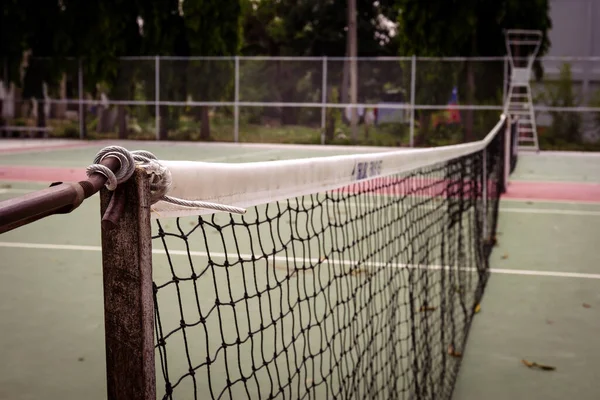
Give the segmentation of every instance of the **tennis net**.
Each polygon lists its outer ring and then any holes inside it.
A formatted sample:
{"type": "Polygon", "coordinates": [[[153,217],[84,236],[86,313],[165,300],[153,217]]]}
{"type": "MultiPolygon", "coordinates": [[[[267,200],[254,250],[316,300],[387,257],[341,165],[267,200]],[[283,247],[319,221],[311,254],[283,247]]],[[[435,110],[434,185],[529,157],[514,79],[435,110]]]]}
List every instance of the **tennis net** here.
{"type": "MultiPolygon", "coordinates": [[[[159,161],[171,174],[170,196],[246,208],[245,213],[219,212],[158,201],[152,205],[151,233],[147,234],[152,250],[152,350],[156,384],[156,398],[173,399],[450,399],[472,319],[476,313],[489,275],[488,259],[494,245],[499,201],[512,160],[510,125],[503,115],[492,131],[479,142],[436,148],[244,164],[221,164],[175,161],[159,161]]],[[[104,243],[104,253],[117,250],[104,243]]]]}

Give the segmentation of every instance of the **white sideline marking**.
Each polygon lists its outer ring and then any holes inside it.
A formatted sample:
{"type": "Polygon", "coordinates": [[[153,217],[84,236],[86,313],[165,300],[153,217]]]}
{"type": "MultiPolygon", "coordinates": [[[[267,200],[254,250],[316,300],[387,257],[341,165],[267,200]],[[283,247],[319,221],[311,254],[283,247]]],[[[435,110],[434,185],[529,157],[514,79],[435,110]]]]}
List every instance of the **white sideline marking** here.
{"type": "Polygon", "coordinates": [[[278,154],[282,151],[273,149],[274,150],[270,150],[255,152],[251,152],[243,154],[235,155],[230,155],[211,158],[203,159],[200,161],[205,162],[214,162],[232,160],[236,160],[241,159],[258,156],[264,156],[272,154],[278,154]]]}
{"type": "Polygon", "coordinates": [[[33,189],[20,189],[4,188],[0,188],[0,194],[11,193],[27,193],[32,192],[35,190],[33,189]]]}
{"type": "Polygon", "coordinates": [[[543,203],[556,204],[579,205],[583,204],[588,205],[600,205],[600,202],[592,200],[588,201],[584,200],[564,200],[542,199],[520,198],[501,198],[502,202],[513,203],[543,203]]]}
{"type": "Polygon", "coordinates": [[[504,208],[500,207],[499,211],[502,212],[518,213],[543,214],[571,215],[586,216],[600,216],[600,211],[582,210],[572,210],[550,209],[546,209],[508,208],[504,208]]]}
{"type": "Polygon", "coordinates": [[[518,157],[528,157],[551,156],[567,156],[582,157],[582,156],[586,157],[595,158],[600,157],[600,152],[574,151],[564,151],[546,150],[544,151],[540,151],[539,154],[533,153],[520,153],[518,157]]]}
{"type": "MultiPolygon", "coordinates": [[[[506,269],[490,268],[491,273],[514,275],[521,275],[568,278],[595,279],[600,279],[600,274],[570,272],[506,269]]],[[[34,243],[12,242],[0,242],[0,247],[11,248],[21,248],[47,250],[61,250],[90,251],[101,252],[101,246],[66,245],[34,243]]],[[[450,266],[430,265],[424,265],[423,267],[432,270],[448,269],[450,266]]],[[[170,250],[168,254],[175,255],[188,255],[188,251],[176,250],[170,250]]],[[[208,253],[204,252],[193,251],[189,253],[193,256],[208,256],[208,253]]],[[[165,254],[165,250],[156,249],[152,249],[153,254],[165,254]]],[[[385,263],[369,263],[369,265],[374,267],[388,265],[385,263]]],[[[225,253],[210,253],[214,257],[225,257],[225,253]]],[[[290,257],[286,260],[300,262],[304,261],[303,259],[290,257]]],[[[286,257],[272,257],[276,261],[285,261],[286,257]]],[[[417,265],[400,265],[399,267],[417,268],[417,265]]],[[[475,268],[460,268],[462,270],[476,272],[475,268]]],[[[354,265],[355,263],[351,261],[346,261],[342,264],[349,265],[354,265]]],[[[244,254],[240,256],[244,258],[250,258],[252,255],[244,254]]],[[[319,260],[311,258],[310,262],[317,263],[319,260]]]]}
{"type": "Polygon", "coordinates": [[[573,176],[574,180],[567,180],[564,176],[562,179],[553,177],[549,177],[545,175],[528,174],[524,174],[519,178],[510,178],[509,185],[514,182],[525,183],[553,184],[576,185],[590,186],[599,185],[600,182],[596,181],[578,181],[573,176]]]}

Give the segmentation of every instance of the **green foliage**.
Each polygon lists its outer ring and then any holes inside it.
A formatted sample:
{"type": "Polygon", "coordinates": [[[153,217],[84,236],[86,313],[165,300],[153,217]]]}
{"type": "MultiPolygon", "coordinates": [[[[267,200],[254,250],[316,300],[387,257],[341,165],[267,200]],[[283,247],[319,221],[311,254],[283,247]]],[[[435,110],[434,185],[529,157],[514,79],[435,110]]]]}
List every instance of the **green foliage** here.
{"type": "MultiPolygon", "coordinates": [[[[547,33],[551,26],[548,0],[533,0],[524,2],[517,0],[449,0],[440,1],[397,0],[399,10],[398,23],[398,40],[399,54],[436,57],[459,56],[469,57],[478,56],[501,56],[506,54],[504,29],[540,29],[543,33],[543,40],[539,55],[544,55],[550,45],[547,33]]],[[[503,83],[503,67],[501,62],[479,70],[473,61],[467,61],[454,70],[448,71],[443,62],[433,63],[423,71],[418,72],[416,100],[417,104],[445,104],[452,86],[456,85],[468,103],[484,103],[499,99],[497,87],[503,83]],[[432,88],[426,90],[420,88],[432,88]]],[[[421,123],[420,139],[424,140],[428,133],[431,112],[418,112],[421,123]]],[[[470,125],[465,127],[467,133],[476,130],[470,113],[462,113],[467,114],[470,125]]]]}
{"type": "Polygon", "coordinates": [[[3,82],[17,82],[19,79],[19,67],[22,56],[27,47],[27,27],[26,25],[27,11],[22,5],[24,0],[3,0],[2,11],[0,15],[0,52],[2,59],[2,64],[0,70],[3,82]]]}
{"type": "MultiPolygon", "coordinates": [[[[136,68],[124,67],[118,58],[124,56],[151,55],[164,55],[187,56],[193,55],[212,56],[234,55],[238,53],[241,40],[241,7],[239,1],[201,0],[145,0],[67,0],[44,2],[29,0],[5,0],[1,17],[2,37],[10,37],[10,40],[2,40],[0,46],[4,58],[10,61],[10,80],[18,85],[22,83],[17,71],[26,50],[30,51],[32,61],[44,56],[49,60],[42,63],[32,62],[26,70],[28,84],[26,90],[27,95],[40,95],[41,91],[39,83],[43,81],[52,85],[72,63],[66,57],[74,57],[82,60],[86,79],[84,83],[88,91],[94,91],[98,83],[117,90],[123,90],[128,94],[134,89],[130,87],[123,88],[122,82],[131,81],[140,73],[136,68]],[[144,22],[140,28],[139,19],[144,22]]],[[[115,94],[119,97],[126,94],[115,94]]]]}
{"type": "MultiPolygon", "coordinates": [[[[544,83],[544,88],[538,96],[536,100],[550,107],[576,107],[581,104],[581,100],[573,86],[571,67],[570,63],[564,63],[561,67],[558,79],[555,81],[548,81],[544,83]]],[[[550,127],[542,134],[547,137],[547,142],[580,143],[582,138],[581,136],[582,122],[581,114],[576,112],[553,111],[549,113],[552,120],[550,127]]]]}
{"type": "MultiPolygon", "coordinates": [[[[600,108],[600,90],[595,90],[597,91],[594,91],[589,101],[589,105],[592,107],[600,108]]],[[[593,118],[595,129],[600,132],[600,112],[594,112],[593,114],[593,118]]],[[[599,146],[600,144],[600,140],[598,144],[599,146]]]]}
{"type": "MultiPolygon", "coordinates": [[[[539,0],[524,1],[516,0],[461,0],[447,1],[396,0],[400,11],[398,19],[399,53],[403,55],[410,55],[440,57],[447,56],[503,56],[506,52],[504,29],[539,29],[544,33],[539,55],[545,55],[550,45],[547,33],[552,26],[549,14],[549,0],[539,0]]],[[[492,74],[501,76],[503,70],[499,65],[492,74]]],[[[494,95],[496,88],[491,88],[489,96],[494,95]]],[[[494,86],[499,79],[494,79],[494,86]]]]}
{"type": "Polygon", "coordinates": [[[240,46],[241,36],[240,26],[242,9],[239,1],[207,0],[184,0],[182,7],[186,34],[192,54],[204,56],[231,56],[237,54],[240,46]]]}
{"type": "MultiPolygon", "coordinates": [[[[332,56],[340,57],[346,55],[347,2],[335,0],[263,0],[259,1],[245,0],[242,7],[244,11],[243,25],[244,37],[242,53],[246,55],[332,56]]],[[[395,42],[390,36],[388,31],[377,23],[378,16],[382,15],[395,21],[397,11],[394,0],[356,0],[357,18],[358,55],[365,56],[396,55],[395,42]]]]}
{"type": "MultiPolygon", "coordinates": [[[[342,126],[342,113],[341,109],[337,108],[327,108],[326,111],[325,136],[327,142],[329,143],[333,141],[336,133],[336,127],[342,126]]],[[[339,100],[339,96],[337,88],[335,87],[331,89],[329,96],[329,102],[333,103],[337,103],[339,100]]]]}
{"type": "MultiPolygon", "coordinates": [[[[324,56],[337,57],[346,56],[347,1],[329,0],[263,0],[259,1],[245,0],[242,5],[244,38],[241,53],[245,55],[292,56],[324,56]]],[[[272,101],[317,102],[321,100],[322,75],[320,62],[296,62],[287,61],[244,61],[240,74],[240,80],[251,84],[241,84],[241,98],[254,101],[272,101]]],[[[376,21],[381,14],[394,21],[396,9],[392,0],[374,2],[370,0],[357,0],[357,18],[358,56],[375,56],[396,55],[395,42],[388,31],[376,21]]],[[[378,100],[385,85],[390,79],[398,79],[393,70],[373,67],[364,69],[360,76],[360,101],[378,100]]],[[[315,125],[320,119],[319,109],[307,110],[284,108],[279,111],[272,109],[264,110],[269,116],[279,118],[282,124],[310,123],[315,125]]],[[[330,86],[339,85],[338,90],[343,97],[346,92],[344,88],[342,62],[331,60],[328,64],[328,82],[330,86]]],[[[251,110],[254,119],[261,113],[260,109],[251,110]]]]}
{"type": "Polygon", "coordinates": [[[475,12],[476,0],[446,1],[397,0],[397,4],[400,10],[398,20],[399,52],[403,55],[429,56],[434,57],[463,55],[470,42],[470,38],[475,32],[477,20],[475,12]]]}
{"type": "MultiPolygon", "coordinates": [[[[550,0],[530,0],[526,1],[518,0],[503,0],[498,2],[499,10],[497,15],[500,26],[504,29],[532,29],[541,30],[543,34],[542,42],[540,47],[539,56],[545,55],[549,49],[551,44],[548,33],[552,27],[552,22],[550,16],[550,0]]],[[[505,46],[503,37],[498,37],[494,25],[481,26],[485,31],[485,38],[493,40],[490,44],[495,48],[499,49],[505,46]]],[[[543,76],[543,69],[539,60],[534,63],[534,72],[538,80],[541,80],[543,76]]]]}

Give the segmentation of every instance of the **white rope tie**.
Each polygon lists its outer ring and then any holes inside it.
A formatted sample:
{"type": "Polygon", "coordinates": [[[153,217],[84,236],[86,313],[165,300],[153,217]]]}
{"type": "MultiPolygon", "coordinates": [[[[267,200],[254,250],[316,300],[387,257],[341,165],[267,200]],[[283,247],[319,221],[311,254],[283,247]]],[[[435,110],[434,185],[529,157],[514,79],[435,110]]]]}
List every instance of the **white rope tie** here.
{"type": "Polygon", "coordinates": [[[242,208],[201,201],[194,201],[181,199],[167,195],[172,185],[172,177],[170,171],[163,165],[158,160],[152,153],[144,150],[131,151],[119,146],[108,146],[99,151],[94,160],[94,164],[87,167],[86,172],[89,177],[96,172],[104,175],[108,180],[105,185],[108,190],[114,191],[118,185],[128,180],[134,173],[136,166],[144,169],[150,176],[150,180],[151,204],[161,201],[184,207],[209,209],[213,210],[240,214],[244,214],[246,210],[242,208]],[[103,160],[110,157],[118,158],[120,166],[116,173],[100,163],[103,160]]]}

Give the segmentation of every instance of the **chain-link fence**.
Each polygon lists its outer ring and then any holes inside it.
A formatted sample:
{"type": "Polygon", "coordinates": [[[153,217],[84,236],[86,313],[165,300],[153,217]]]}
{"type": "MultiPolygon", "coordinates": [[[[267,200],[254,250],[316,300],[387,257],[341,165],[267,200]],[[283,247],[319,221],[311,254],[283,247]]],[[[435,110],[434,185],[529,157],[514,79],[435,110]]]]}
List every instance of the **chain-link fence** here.
{"type": "MultiPolygon", "coordinates": [[[[410,57],[362,58],[292,57],[127,57],[118,60],[115,74],[98,82],[79,60],[27,59],[22,68],[21,85],[0,86],[5,135],[13,127],[47,126],[51,130],[32,133],[68,137],[235,141],[305,143],[349,143],[355,141],[364,144],[402,146],[433,146],[481,139],[493,127],[502,111],[508,89],[509,65],[507,58],[424,58],[410,57]],[[355,65],[357,103],[351,101],[351,77],[355,65]],[[355,107],[358,115],[358,131],[351,130],[351,112],[355,107]]],[[[547,58],[539,59],[544,71],[543,79],[531,82],[540,142],[549,146],[568,146],[572,143],[598,143],[600,127],[600,58],[547,58]]]]}

